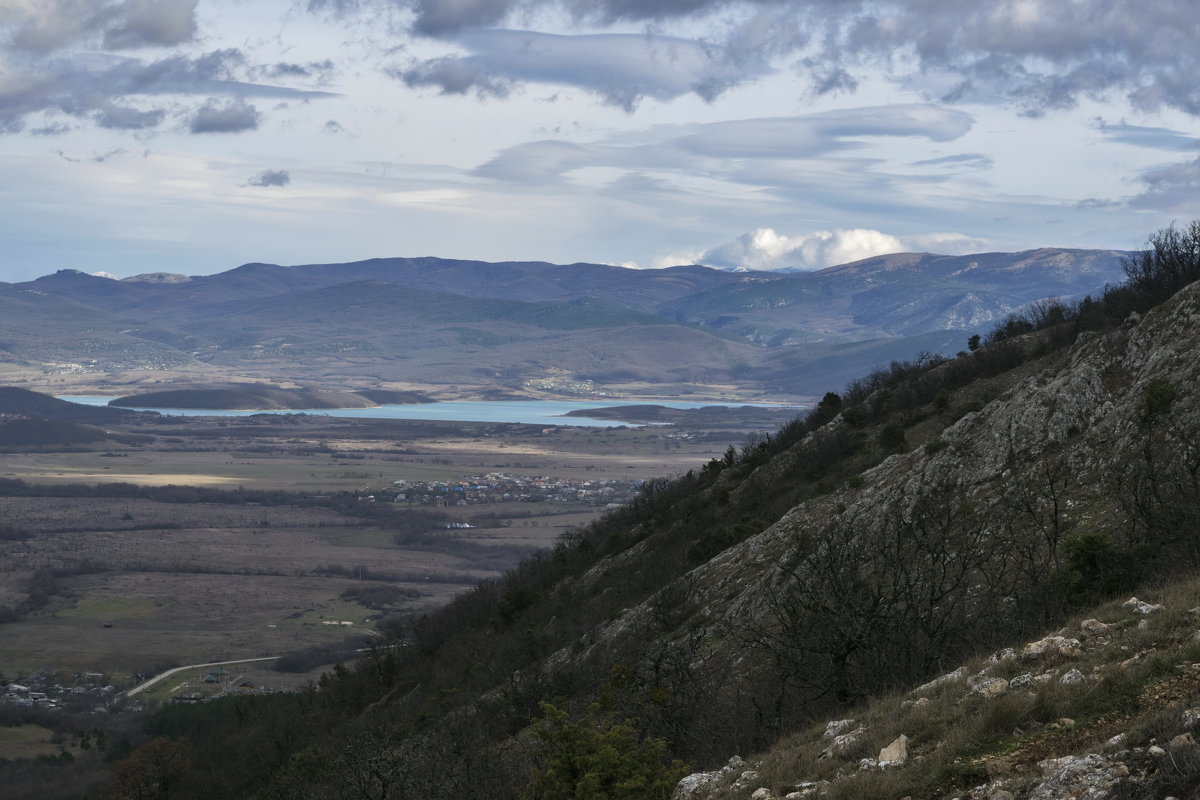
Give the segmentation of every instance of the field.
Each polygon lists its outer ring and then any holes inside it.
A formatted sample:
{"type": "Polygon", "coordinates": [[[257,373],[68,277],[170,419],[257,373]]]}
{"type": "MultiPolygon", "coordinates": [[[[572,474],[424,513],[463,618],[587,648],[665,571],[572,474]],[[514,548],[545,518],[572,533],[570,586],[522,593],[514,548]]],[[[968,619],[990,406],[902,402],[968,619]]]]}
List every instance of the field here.
{"type": "Polygon", "coordinates": [[[14,760],[56,755],[65,748],[50,740],[55,734],[50,730],[37,725],[23,725],[11,727],[0,726],[0,759],[14,760]]]}
{"type": "MultiPolygon", "coordinates": [[[[499,574],[535,549],[549,546],[568,528],[585,525],[603,511],[603,501],[571,502],[551,495],[430,505],[430,496],[396,495],[396,485],[452,484],[462,477],[501,473],[521,482],[544,476],[578,485],[620,481],[624,485],[697,467],[744,439],[747,430],[690,432],[676,428],[599,429],[498,424],[331,420],[327,418],[257,417],[236,419],[193,418],[128,427],[148,439],[115,449],[8,453],[0,463],[0,476],[27,484],[0,497],[0,607],[16,611],[16,619],[1,624],[0,674],[13,678],[43,670],[61,677],[96,671],[121,686],[178,665],[272,656],[370,638],[381,621],[415,616],[439,606],[478,580],[499,574]],[[203,495],[141,487],[188,486],[220,490],[203,495]]],[[[318,676],[320,667],[279,674],[265,661],[237,670],[242,680],[274,690],[299,685],[318,676]]],[[[178,695],[216,691],[198,670],[174,675],[144,693],[151,702],[178,695]]]]}

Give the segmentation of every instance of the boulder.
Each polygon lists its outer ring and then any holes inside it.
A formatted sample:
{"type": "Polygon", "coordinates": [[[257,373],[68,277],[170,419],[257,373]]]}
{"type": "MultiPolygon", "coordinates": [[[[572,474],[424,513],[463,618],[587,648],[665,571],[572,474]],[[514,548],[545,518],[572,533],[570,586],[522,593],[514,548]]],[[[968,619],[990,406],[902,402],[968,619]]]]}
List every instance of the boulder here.
{"type": "Polygon", "coordinates": [[[1122,764],[1114,764],[1098,754],[1088,754],[1080,757],[1070,756],[1038,762],[1047,778],[1028,795],[1029,800],[1061,800],[1065,798],[1107,798],[1113,786],[1119,779],[1128,775],[1130,770],[1122,764]]]}
{"type": "Polygon", "coordinates": [[[1059,683],[1065,685],[1074,685],[1082,683],[1086,680],[1085,676],[1077,669],[1073,668],[1059,678],[1059,683]]]}
{"type": "Polygon", "coordinates": [[[740,773],[744,776],[749,773],[745,769],[748,765],[740,756],[732,756],[726,765],[715,771],[694,773],[682,778],[676,786],[671,795],[671,800],[699,800],[706,797],[729,782],[733,775],[740,773]]]}
{"type": "Polygon", "coordinates": [[[833,738],[851,729],[857,721],[853,719],[843,719],[828,722],[824,733],[824,737],[833,738]]]}
{"type": "Polygon", "coordinates": [[[1017,653],[1014,648],[1008,647],[991,654],[985,662],[990,665],[995,665],[1011,661],[1017,657],[1017,653]]]}
{"type": "Polygon", "coordinates": [[[965,667],[961,666],[955,670],[938,677],[918,687],[913,693],[919,693],[932,690],[948,683],[965,679],[967,676],[967,671],[965,667]]]}
{"type": "Polygon", "coordinates": [[[1165,609],[1163,605],[1150,604],[1140,600],[1136,597],[1132,597],[1121,605],[1125,607],[1129,608],[1135,613],[1144,615],[1148,615],[1157,611],[1165,609]]]}
{"type": "Polygon", "coordinates": [[[901,734],[890,744],[882,749],[879,754],[877,761],[879,766],[883,767],[888,766],[896,766],[905,764],[908,759],[908,743],[909,739],[907,735],[901,734]]]}
{"type": "Polygon", "coordinates": [[[1034,685],[1034,676],[1030,673],[1022,673],[1012,678],[1009,682],[1009,688],[1015,689],[1026,688],[1034,685]]]}
{"type": "Polygon", "coordinates": [[[1082,654],[1081,644],[1079,640],[1058,635],[1050,635],[1040,640],[1026,644],[1022,650],[1021,657],[1026,660],[1030,660],[1052,656],[1075,657],[1082,654]]]}
{"type": "Polygon", "coordinates": [[[1010,684],[1007,680],[999,678],[989,678],[981,681],[972,685],[971,689],[975,694],[979,694],[988,699],[1000,696],[1008,690],[1010,684]]]}
{"type": "Polygon", "coordinates": [[[840,756],[849,750],[866,732],[866,727],[860,726],[854,730],[833,737],[833,740],[829,746],[819,754],[818,759],[823,760],[836,756],[840,756]]]}

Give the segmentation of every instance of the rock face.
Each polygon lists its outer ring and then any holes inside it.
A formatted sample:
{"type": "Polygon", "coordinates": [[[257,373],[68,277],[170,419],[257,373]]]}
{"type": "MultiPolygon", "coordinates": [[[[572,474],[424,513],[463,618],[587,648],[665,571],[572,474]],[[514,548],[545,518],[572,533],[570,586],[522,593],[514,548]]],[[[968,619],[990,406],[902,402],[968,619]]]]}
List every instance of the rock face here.
{"type": "Polygon", "coordinates": [[[740,756],[732,756],[724,766],[715,771],[695,773],[682,778],[672,794],[672,800],[699,800],[710,797],[719,790],[730,789],[740,781],[743,787],[758,776],[740,756]]]}
{"type": "Polygon", "coordinates": [[[1029,796],[1030,800],[1061,800],[1065,798],[1085,798],[1089,800],[1100,800],[1107,798],[1116,781],[1130,774],[1128,768],[1122,763],[1109,761],[1101,755],[1089,754],[1080,757],[1070,756],[1040,763],[1047,777],[1029,796]]]}
{"type": "MultiPolygon", "coordinates": [[[[950,536],[976,549],[981,564],[1013,557],[1018,546],[1029,564],[1048,565],[1058,556],[1058,541],[1089,530],[1072,509],[1085,509],[1089,519],[1120,518],[1119,481],[1128,476],[1108,465],[1138,465],[1146,435],[1145,393],[1152,379],[1180,387],[1200,385],[1200,365],[1193,348],[1200,335],[1200,286],[1192,286],[1133,326],[1083,338],[977,412],[967,414],[940,433],[938,449],[923,448],[893,456],[862,474],[861,480],[794,508],[775,524],[695,569],[685,581],[689,607],[706,620],[701,630],[714,645],[704,653],[702,673],[712,677],[714,691],[736,672],[753,682],[755,669],[771,659],[744,659],[745,630],[791,625],[830,648],[839,648],[839,631],[861,629],[869,647],[858,647],[844,665],[829,669],[828,681],[844,681],[846,693],[864,689],[873,677],[910,665],[885,661],[904,651],[904,639],[889,640],[882,618],[876,619],[866,597],[839,588],[893,569],[920,570],[931,564],[930,581],[960,564],[937,545],[950,536]],[[796,620],[778,599],[792,592],[828,611],[796,620]],[[833,575],[810,573],[808,565],[839,559],[862,567],[833,575]],[[889,535],[906,546],[889,549],[889,535]]],[[[953,624],[956,617],[989,619],[988,636],[1024,618],[1017,613],[997,613],[997,603],[1021,603],[1010,591],[987,595],[988,573],[982,571],[950,577],[970,588],[919,614],[948,616],[930,625],[953,624]]],[[[598,648],[637,650],[634,642],[654,627],[654,608],[649,604],[631,609],[600,635],[598,648]]],[[[1031,664],[1071,658],[1083,651],[1082,640],[1060,633],[1027,643],[1016,657],[1031,664]]],[[[1173,420],[1200,421],[1200,395],[1178,391],[1170,409],[1173,420]]],[[[955,670],[920,687],[931,693],[968,676],[955,670]]],[[[1033,566],[1019,587],[1050,579],[1046,567],[1033,566]]],[[[806,660],[804,649],[771,651],[772,657],[806,660]]],[[[683,650],[695,629],[666,635],[683,650]]],[[[1133,607],[1140,614],[1152,612],[1152,603],[1133,607]]],[[[964,635],[978,635],[979,625],[964,629],[964,635]]]]}
{"type": "MultiPolygon", "coordinates": [[[[794,508],[775,524],[695,569],[688,577],[688,599],[712,645],[692,661],[703,675],[712,675],[714,690],[736,672],[752,683],[761,660],[745,658],[745,630],[795,631],[809,637],[824,637],[814,652],[837,653],[839,630],[861,632],[848,655],[827,676],[850,695],[889,670],[911,669],[912,684],[928,681],[909,696],[940,697],[942,693],[994,697],[1018,690],[1026,693],[1051,680],[1065,687],[1086,685],[1089,676],[1067,663],[1114,634],[1107,621],[1095,620],[1030,641],[1031,629],[1018,632],[1027,644],[995,654],[995,665],[1019,662],[1022,669],[981,676],[937,662],[921,669],[890,657],[905,651],[905,639],[886,640],[887,623],[873,614],[867,589],[890,580],[897,570],[919,571],[932,562],[949,570],[962,563],[937,548],[937,542],[952,540],[971,547],[983,564],[1001,562],[1020,570],[1018,553],[1031,565],[1017,589],[1049,579],[1063,541],[1098,531],[1119,547],[1127,531],[1141,525],[1121,495],[1145,475],[1147,442],[1178,449],[1172,431],[1200,429],[1200,394],[1182,389],[1200,385],[1200,360],[1194,356],[1200,337],[1200,285],[1192,285],[1163,306],[1107,335],[1086,334],[1071,348],[1031,368],[1017,384],[940,432],[936,448],[926,447],[891,456],[853,482],[794,508]],[[1155,425],[1148,399],[1156,386],[1168,388],[1170,425],[1155,425]],[[795,589],[796,605],[823,610],[803,618],[778,599],[795,589]],[[816,572],[838,557],[848,566],[838,574],[816,572]],[[906,547],[890,547],[884,530],[906,547]]],[[[1001,646],[1004,626],[1022,618],[1017,609],[1036,610],[1011,593],[987,596],[987,570],[953,576],[971,589],[920,612],[950,626],[958,618],[985,620],[970,631],[1001,646]]],[[[1116,776],[1103,757],[1092,753],[1056,767],[1038,797],[1095,797],[1116,776]]],[[[652,628],[650,607],[637,607],[600,635],[614,642],[652,628]]],[[[1132,597],[1127,612],[1153,626],[1162,606],[1132,597]]],[[[854,729],[831,731],[830,758],[854,729]]],[[[771,651],[773,656],[803,663],[808,651],[771,651]]],[[[1131,651],[1126,657],[1133,664],[1141,655],[1131,651]]]]}

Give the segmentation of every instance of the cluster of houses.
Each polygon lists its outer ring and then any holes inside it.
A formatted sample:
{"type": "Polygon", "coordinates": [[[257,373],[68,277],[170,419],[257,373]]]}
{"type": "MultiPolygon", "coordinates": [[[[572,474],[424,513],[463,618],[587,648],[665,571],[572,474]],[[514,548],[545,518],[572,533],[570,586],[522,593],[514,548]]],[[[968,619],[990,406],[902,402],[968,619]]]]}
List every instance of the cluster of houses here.
{"type": "Polygon", "coordinates": [[[375,498],[381,501],[407,502],[411,504],[439,507],[515,502],[545,502],[603,506],[624,504],[632,500],[644,482],[639,480],[581,480],[543,476],[527,476],[493,472],[481,475],[467,475],[451,481],[393,481],[391,491],[376,492],[375,498]]]}
{"type": "Polygon", "coordinates": [[[592,380],[575,380],[567,378],[539,378],[526,380],[524,384],[525,388],[531,390],[587,397],[614,397],[613,393],[598,387],[592,380]]]}
{"type": "Polygon", "coordinates": [[[38,672],[0,687],[0,703],[29,707],[40,707],[49,709],[104,710],[118,694],[116,688],[109,683],[104,673],[88,672],[76,674],[69,687],[56,681],[56,676],[47,672],[38,672]]]}
{"type": "Polygon", "coordinates": [[[256,684],[242,675],[236,675],[220,666],[209,672],[197,681],[197,685],[193,687],[190,681],[177,687],[178,693],[172,694],[170,702],[178,704],[194,704],[231,694],[258,694],[271,692],[268,687],[256,684]]]}

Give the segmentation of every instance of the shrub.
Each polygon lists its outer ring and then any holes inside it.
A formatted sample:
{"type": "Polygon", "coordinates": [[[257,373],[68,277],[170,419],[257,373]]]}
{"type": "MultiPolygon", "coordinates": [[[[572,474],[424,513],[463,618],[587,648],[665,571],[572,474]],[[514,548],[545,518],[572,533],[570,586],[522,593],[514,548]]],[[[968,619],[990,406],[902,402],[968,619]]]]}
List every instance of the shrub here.
{"type": "Polygon", "coordinates": [[[1161,377],[1154,377],[1149,380],[1144,392],[1145,411],[1148,418],[1160,416],[1168,411],[1176,399],[1177,393],[1175,386],[1169,381],[1161,377]]]}
{"type": "Polygon", "coordinates": [[[899,423],[889,423],[882,428],[879,435],[879,444],[884,451],[889,453],[901,451],[906,445],[906,440],[904,428],[899,423]]]}
{"type": "Polygon", "coordinates": [[[629,723],[614,724],[609,720],[597,720],[595,707],[579,720],[572,720],[568,714],[548,703],[541,703],[542,716],[532,734],[540,745],[544,766],[533,771],[533,776],[524,793],[525,800],[666,800],[687,770],[679,761],[667,762],[667,746],[666,740],[645,738],[629,723]]]}

